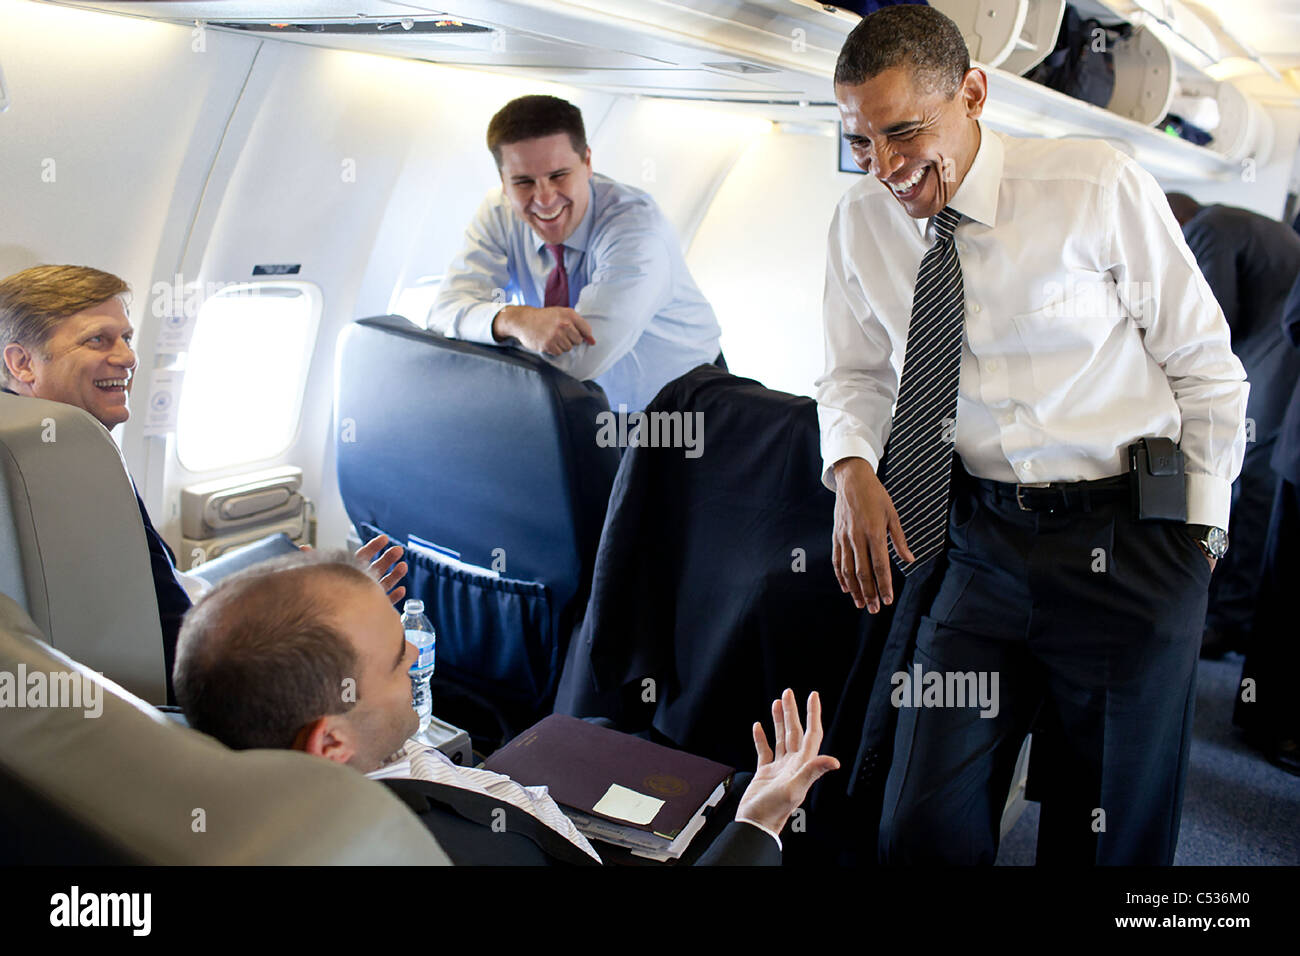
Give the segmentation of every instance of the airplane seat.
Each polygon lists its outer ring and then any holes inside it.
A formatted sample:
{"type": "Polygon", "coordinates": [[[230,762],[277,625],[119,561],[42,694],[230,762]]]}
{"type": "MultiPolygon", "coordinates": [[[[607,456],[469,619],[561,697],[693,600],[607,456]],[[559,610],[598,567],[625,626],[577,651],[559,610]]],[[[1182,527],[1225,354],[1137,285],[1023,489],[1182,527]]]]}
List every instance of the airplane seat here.
{"type": "Polygon", "coordinates": [[[84,410],[70,405],[0,392],[0,593],[12,595],[54,646],[149,702],[165,703],[165,670],[161,630],[145,534],[131,480],[117,446],[102,425],[84,410]]]}
{"type": "MultiPolygon", "coordinates": [[[[408,597],[421,599],[438,635],[435,680],[451,679],[473,698],[491,701],[499,727],[482,736],[511,736],[549,711],[569,639],[583,615],[609,493],[619,464],[619,449],[598,443],[599,414],[610,409],[600,386],[577,381],[530,353],[457,341],[415,327],[399,316],[360,319],[341,332],[337,354],[335,409],[338,482],[347,513],[363,539],[380,532],[408,547],[408,597]]],[[[435,711],[476,733],[485,725],[472,714],[446,714],[443,697],[435,694],[435,711]]]]}
{"type": "Polygon", "coordinates": [[[415,815],[384,787],[351,768],[299,752],[262,750],[237,752],[204,735],[175,724],[145,702],[48,645],[34,623],[14,600],[0,593],[0,699],[5,699],[5,718],[0,723],[0,862],[52,864],[449,864],[447,856],[415,815]]]}

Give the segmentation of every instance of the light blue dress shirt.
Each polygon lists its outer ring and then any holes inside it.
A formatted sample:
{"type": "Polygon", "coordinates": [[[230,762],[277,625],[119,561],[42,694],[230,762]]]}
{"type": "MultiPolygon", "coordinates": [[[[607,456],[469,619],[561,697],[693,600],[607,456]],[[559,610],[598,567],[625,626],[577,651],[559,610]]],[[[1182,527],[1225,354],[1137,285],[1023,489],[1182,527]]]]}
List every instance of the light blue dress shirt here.
{"type": "MultiPolygon", "coordinates": [[[[559,356],[543,356],[549,363],[580,380],[595,380],[605,391],[612,409],[642,410],[665,384],[699,365],[713,363],[720,352],[720,329],[714,312],[689,274],[675,232],[649,194],[598,174],[591,179],[591,201],[578,227],[564,244],[571,306],[590,324],[596,345],[582,344],[559,356]]],[[[532,227],[515,213],[501,188],[487,196],[467,230],[464,248],[448,268],[429,318],[429,328],[454,338],[495,346],[491,323],[502,307],[513,304],[543,307],[546,282],[556,263],[532,227]]]]}

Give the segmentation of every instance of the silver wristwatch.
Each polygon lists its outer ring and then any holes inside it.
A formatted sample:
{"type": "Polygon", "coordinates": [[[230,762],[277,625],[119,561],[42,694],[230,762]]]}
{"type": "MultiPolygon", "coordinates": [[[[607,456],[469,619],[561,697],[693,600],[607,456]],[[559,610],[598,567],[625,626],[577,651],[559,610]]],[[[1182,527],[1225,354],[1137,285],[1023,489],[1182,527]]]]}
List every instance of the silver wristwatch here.
{"type": "Polygon", "coordinates": [[[1228,549],[1228,534],[1223,528],[1205,525],[1189,525],[1188,528],[1206,555],[1217,560],[1223,557],[1228,549]]]}

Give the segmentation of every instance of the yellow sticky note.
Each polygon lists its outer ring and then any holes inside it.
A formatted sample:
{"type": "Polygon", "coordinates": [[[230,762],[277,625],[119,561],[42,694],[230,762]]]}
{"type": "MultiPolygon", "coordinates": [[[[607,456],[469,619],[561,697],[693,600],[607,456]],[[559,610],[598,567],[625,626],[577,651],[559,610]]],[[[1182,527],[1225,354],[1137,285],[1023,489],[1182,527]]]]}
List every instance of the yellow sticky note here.
{"type": "Polygon", "coordinates": [[[593,808],[598,813],[640,825],[650,824],[664,804],[664,800],[649,796],[613,783],[593,808]]]}

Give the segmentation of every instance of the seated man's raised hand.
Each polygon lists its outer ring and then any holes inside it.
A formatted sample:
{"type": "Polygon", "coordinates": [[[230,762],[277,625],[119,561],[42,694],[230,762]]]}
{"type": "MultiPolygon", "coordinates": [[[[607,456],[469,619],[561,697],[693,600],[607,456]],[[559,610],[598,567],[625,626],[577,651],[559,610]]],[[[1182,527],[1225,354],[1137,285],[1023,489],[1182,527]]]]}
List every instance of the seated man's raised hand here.
{"type": "Polygon", "coordinates": [[[817,754],[823,738],[820,697],[816,691],[810,693],[807,704],[808,731],[802,727],[796,700],[792,690],[786,689],[781,698],[772,703],[772,716],[774,724],[773,745],[769,746],[762,724],[756,722],[753,726],[754,742],[758,757],[757,769],[738,806],[736,821],[753,823],[779,833],[795,810],[801,805],[812,785],[824,774],[841,766],[833,756],[817,754]]]}
{"type": "MultiPolygon", "coordinates": [[[[407,563],[400,560],[404,553],[404,548],[397,544],[384,550],[390,539],[386,535],[380,534],[371,539],[355,552],[355,557],[358,562],[367,566],[383,588],[393,605],[398,605],[406,595],[405,586],[398,586],[408,571],[407,563]]],[[[311,550],[311,545],[302,545],[300,550],[307,551],[311,550]]]]}

